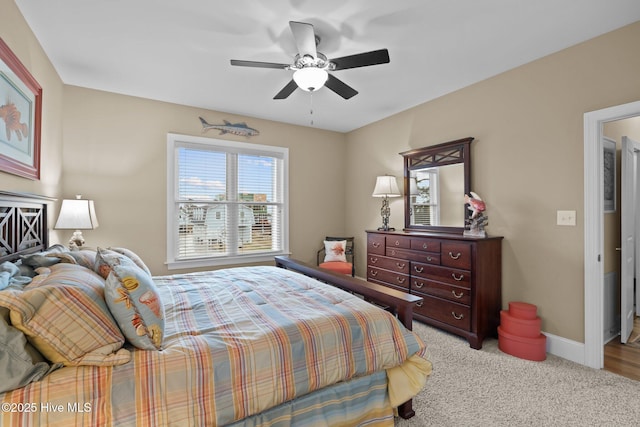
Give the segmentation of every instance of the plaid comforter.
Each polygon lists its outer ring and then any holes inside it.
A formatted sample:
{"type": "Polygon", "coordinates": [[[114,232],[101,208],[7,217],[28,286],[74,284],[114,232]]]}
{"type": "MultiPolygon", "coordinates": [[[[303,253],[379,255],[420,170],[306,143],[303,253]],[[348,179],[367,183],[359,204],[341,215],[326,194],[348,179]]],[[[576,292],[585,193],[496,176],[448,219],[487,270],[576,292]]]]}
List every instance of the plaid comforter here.
{"type": "Polygon", "coordinates": [[[132,362],[114,367],[65,367],[54,372],[40,381],[0,396],[2,402],[33,404],[32,410],[15,413],[0,412],[0,424],[9,426],[50,425],[185,426],[224,425],[262,412],[268,409],[326,387],[400,365],[412,355],[425,356],[425,346],[416,335],[408,331],[392,316],[357,297],[299,274],[273,267],[244,267],[208,272],[155,277],[165,308],[165,338],[162,351],[133,350],[132,362]]]}

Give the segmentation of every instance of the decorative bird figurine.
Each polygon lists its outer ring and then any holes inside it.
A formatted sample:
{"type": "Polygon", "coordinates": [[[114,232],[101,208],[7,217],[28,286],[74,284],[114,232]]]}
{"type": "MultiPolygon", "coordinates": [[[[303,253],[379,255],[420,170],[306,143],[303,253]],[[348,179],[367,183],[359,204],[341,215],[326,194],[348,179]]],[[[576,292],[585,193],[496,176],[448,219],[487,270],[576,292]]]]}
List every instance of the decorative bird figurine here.
{"type": "Polygon", "coordinates": [[[472,211],[471,219],[475,219],[479,215],[486,210],[486,205],[484,201],[474,192],[470,192],[471,196],[465,194],[465,203],[469,205],[468,209],[472,211]]]}

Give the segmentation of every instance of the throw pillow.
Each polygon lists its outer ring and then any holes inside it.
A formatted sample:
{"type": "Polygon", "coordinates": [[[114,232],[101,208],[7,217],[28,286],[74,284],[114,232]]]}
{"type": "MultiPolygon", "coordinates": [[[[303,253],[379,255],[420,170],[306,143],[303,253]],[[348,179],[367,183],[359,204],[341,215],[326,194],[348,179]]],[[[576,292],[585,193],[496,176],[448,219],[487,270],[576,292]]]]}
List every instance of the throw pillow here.
{"type": "Polygon", "coordinates": [[[109,247],[108,249],[118,253],[126,256],[130,259],[139,267],[151,276],[151,272],[143,261],[136,253],[129,249],[120,247],[109,247]]]}
{"type": "MultiPolygon", "coordinates": [[[[105,299],[110,310],[126,338],[137,348],[148,350],[161,350],[164,331],[164,309],[157,288],[150,275],[140,268],[130,259],[124,255],[113,256],[114,252],[98,249],[97,264],[102,265],[107,265],[109,270],[106,281],[105,292],[105,299]]],[[[108,270],[104,267],[100,270],[104,272],[108,270]]]]}
{"type": "Polygon", "coordinates": [[[325,249],[325,257],[324,262],[329,262],[334,261],[345,262],[347,261],[345,252],[346,250],[346,240],[342,240],[338,241],[324,241],[325,249]]]}

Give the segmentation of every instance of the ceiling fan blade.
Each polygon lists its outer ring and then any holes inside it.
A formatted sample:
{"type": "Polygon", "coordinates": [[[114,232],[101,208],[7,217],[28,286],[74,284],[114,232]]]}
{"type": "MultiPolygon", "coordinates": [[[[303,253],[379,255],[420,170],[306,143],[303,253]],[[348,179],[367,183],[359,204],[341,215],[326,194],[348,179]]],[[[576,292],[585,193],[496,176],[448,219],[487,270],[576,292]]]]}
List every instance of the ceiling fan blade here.
{"type": "Polygon", "coordinates": [[[339,95],[345,99],[349,99],[359,93],[354,89],[337,78],[330,74],[329,73],[325,86],[339,95]]]}
{"type": "Polygon", "coordinates": [[[272,99],[285,99],[294,92],[297,88],[298,87],[294,80],[292,80],[272,99]]]}
{"type": "Polygon", "coordinates": [[[363,53],[332,59],[331,61],[335,66],[335,70],[340,70],[388,63],[390,62],[389,54],[387,48],[379,50],[363,53]]]}
{"type": "Polygon", "coordinates": [[[316,38],[313,25],[306,23],[291,21],[289,23],[297,46],[300,57],[307,55],[317,59],[316,38]]]}
{"type": "Polygon", "coordinates": [[[236,66],[254,67],[261,68],[286,69],[289,67],[289,64],[285,64],[266,62],[253,61],[237,60],[230,60],[231,65],[236,66]]]}

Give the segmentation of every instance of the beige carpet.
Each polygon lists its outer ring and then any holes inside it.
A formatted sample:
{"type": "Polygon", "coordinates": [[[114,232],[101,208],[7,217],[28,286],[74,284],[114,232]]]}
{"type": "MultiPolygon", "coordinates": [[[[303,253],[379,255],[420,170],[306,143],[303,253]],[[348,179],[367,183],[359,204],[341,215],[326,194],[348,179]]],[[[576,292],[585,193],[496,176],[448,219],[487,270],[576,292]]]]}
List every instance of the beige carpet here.
{"type": "Polygon", "coordinates": [[[414,321],[414,329],[427,343],[434,370],[425,388],[414,400],[415,417],[409,420],[396,419],[396,427],[451,426],[615,426],[638,425],[640,418],[640,383],[606,371],[591,369],[555,356],[547,355],[547,360],[540,362],[526,361],[501,352],[496,339],[486,340],[481,351],[474,350],[462,339],[414,321]]]}

